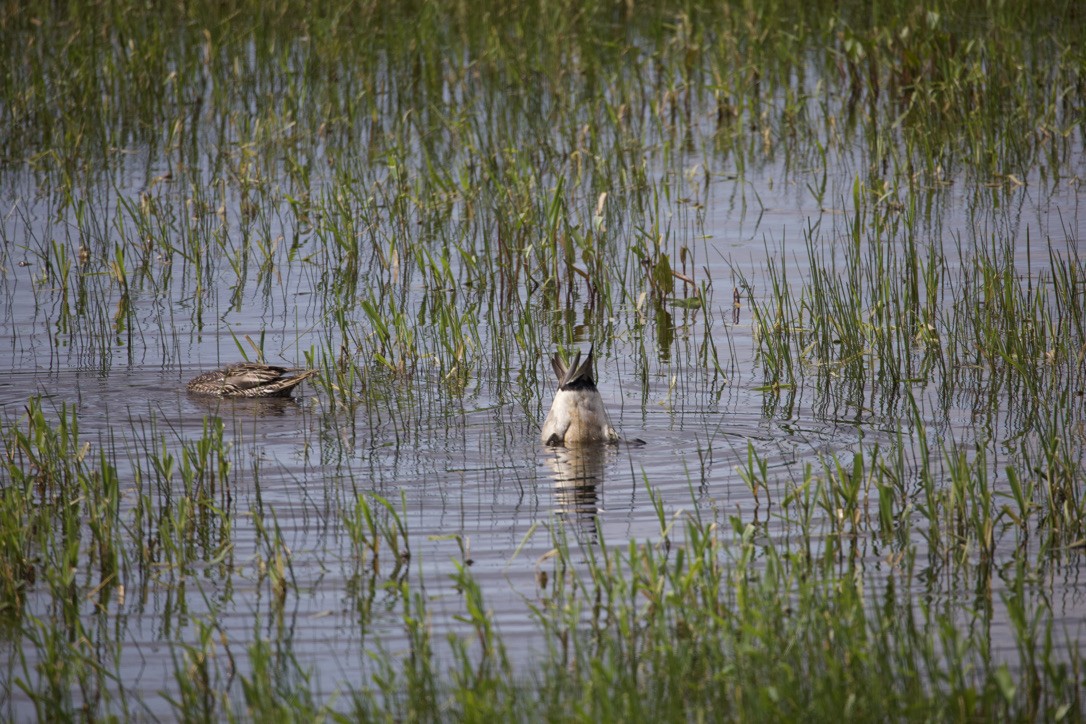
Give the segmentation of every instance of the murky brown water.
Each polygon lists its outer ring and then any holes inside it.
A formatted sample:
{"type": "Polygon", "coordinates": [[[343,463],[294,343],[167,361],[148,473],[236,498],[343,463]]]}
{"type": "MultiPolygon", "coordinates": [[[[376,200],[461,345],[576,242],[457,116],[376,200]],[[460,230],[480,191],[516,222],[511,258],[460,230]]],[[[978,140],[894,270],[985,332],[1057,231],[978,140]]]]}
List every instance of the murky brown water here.
{"type": "MultiPolygon", "coordinates": [[[[201,563],[181,568],[124,568],[124,596],[110,598],[103,640],[114,642],[119,683],[148,707],[137,715],[169,716],[170,706],[157,692],[174,690],[178,643],[198,640],[198,621],[213,621],[243,672],[246,646],[255,639],[287,640],[318,693],[362,685],[373,666],[366,653],[379,646],[400,655],[408,647],[400,622],[403,603],[381,585],[395,575],[407,575],[426,592],[438,646],[447,632],[464,633],[461,596],[452,581],[453,561],[468,561],[516,664],[527,667],[544,643],[526,615],[526,604],[540,597],[540,560],[552,547],[548,526],[560,526],[580,545],[660,539],[659,522],[646,479],[670,519],[685,510],[761,522],[763,535],[784,537],[792,528],[754,495],[739,473],[751,444],[777,482],[776,497],[824,455],[848,459],[861,444],[892,444],[908,415],[903,405],[876,401],[863,410],[816,387],[816,377],[776,398],[761,390],[747,292],[737,325],[732,320],[733,269],[750,281],[754,298],[767,302],[766,253],[788,264],[791,284],[803,284],[807,261],[802,230],[821,222],[823,243],[832,246],[843,236],[843,213],[821,209],[793,177],[771,166],[739,181],[746,208],[736,201],[736,181],[720,177],[710,185],[701,223],[689,208],[674,208],[696,254],[699,278],[712,278],[714,296],[708,310],[669,309],[671,326],[640,338],[629,322],[637,313],[623,306],[615,338],[597,348],[599,385],[615,425],[625,436],[646,441],[588,453],[543,448],[537,434],[554,386],[545,359],[513,359],[506,380],[470,379],[463,397],[439,394],[440,379],[417,382],[411,399],[352,410],[340,409],[308,383],[296,401],[208,401],[184,393],[185,379],[237,357],[234,339],[265,332],[269,362],[301,363],[302,351],[325,345],[315,279],[303,270],[285,270],[270,293],[252,278],[227,316],[234,288],[217,289],[225,324],[218,336],[188,329],[189,284],[174,282],[166,299],[147,292],[132,295],[140,328],[102,340],[79,328],[58,329],[59,306],[67,302],[35,281],[41,269],[27,249],[7,248],[0,298],[0,416],[16,422],[29,395],[42,394],[47,406],[75,405],[83,441],[116,452],[126,505],[165,494],[150,480],[147,452],[200,438],[208,416],[221,417],[230,446],[229,531],[210,530],[201,563]],[[357,558],[342,518],[361,492],[377,492],[401,510],[410,536],[411,564],[399,573],[387,558],[376,572],[357,558]],[[269,551],[254,522],[254,512],[275,523],[289,552],[291,589],[280,606],[261,565],[269,551]],[[703,368],[694,351],[707,334],[716,345],[727,379],[703,368]],[[532,369],[526,402],[511,392],[523,367],[532,369]],[[638,356],[647,355],[648,376],[639,375],[638,356]],[[679,341],[661,348],[658,339],[669,334],[679,341]],[[372,621],[360,627],[361,610],[372,611],[372,621]]],[[[997,213],[974,216],[969,189],[954,189],[939,195],[946,207],[929,226],[947,250],[954,239],[1030,233],[1063,249],[1086,237],[1086,217],[1075,188],[1035,183],[1009,193],[997,213]]],[[[1081,641],[1086,613],[1086,572],[1080,551],[1052,559],[1034,593],[1047,598],[1071,642],[1081,641]]],[[[968,388],[945,404],[933,385],[914,390],[938,432],[968,445],[974,438],[977,411],[968,388]]],[[[29,206],[25,215],[6,214],[7,238],[33,240],[64,233],[43,209],[7,189],[3,209],[29,206]]],[[[976,581],[934,566],[914,580],[917,598],[974,597],[976,581]]],[[[989,589],[992,655],[1015,658],[1009,622],[998,612],[1008,584],[996,574],[989,589]]],[[[892,570],[877,540],[858,541],[873,596],[892,570]]],[[[1001,470],[1000,428],[1014,429],[1003,401],[986,411],[992,471],[1001,470]]],[[[41,590],[32,590],[27,613],[48,617],[53,604],[41,590]]],[[[997,569],[1011,565],[1015,552],[1008,536],[997,550],[997,569]]],[[[8,685],[17,717],[30,712],[20,690],[8,685]]],[[[1039,264],[1022,249],[1017,261],[1022,274],[1039,264]]],[[[23,677],[21,665],[12,663],[4,676],[23,677]]],[[[0,643],[10,656],[20,641],[0,643]]]]}

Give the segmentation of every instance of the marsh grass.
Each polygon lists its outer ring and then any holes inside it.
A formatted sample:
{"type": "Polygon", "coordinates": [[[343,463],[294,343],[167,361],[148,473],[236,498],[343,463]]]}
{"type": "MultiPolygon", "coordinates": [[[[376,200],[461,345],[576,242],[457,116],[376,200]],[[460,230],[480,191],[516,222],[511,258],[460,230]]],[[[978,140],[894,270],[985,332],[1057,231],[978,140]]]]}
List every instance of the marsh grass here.
{"type": "MultiPolygon", "coordinates": [[[[952,441],[931,450],[897,444],[807,466],[798,482],[775,480],[752,447],[749,452],[750,484],[765,489],[764,519],[755,509],[754,520],[699,508],[669,513],[649,482],[645,482],[659,530],[655,540],[575,544],[558,521],[528,533],[550,539],[550,549],[539,561],[538,590],[521,592],[531,621],[544,632],[545,649],[529,676],[509,662],[504,638],[469,567],[459,563],[449,575],[464,630],[441,644],[430,634],[431,598],[414,574],[405,506],[362,492],[343,521],[355,555],[344,564],[356,571],[359,626],[394,612],[409,642],[409,657],[390,651],[375,655],[367,684],[339,691],[355,716],[426,717],[658,717],[700,714],[729,718],[814,716],[845,711],[863,720],[923,716],[1056,718],[1081,710],[1079,648],[1060,644],[1061,632],[1027,583],[1050,554],[1067,548],[1058,511],[1040,495],[1031,502],[1015,483],[1018,511],[999,505],[982,452],[972,457],[952,441]],[[978,606],[962,611],[947,598],[913,595],[934,585],[920,573],[931,568],[976,582],[978,606]],[[982,634],[999,610],[1007,612],[1021,659],[1013,668],[993,657],[982,634]],[[866,549],[886,545],[889,573],[872,571],[873,559],[866,549]],[[917,567],[913,534],[924,536],[929,568],[917,567]],[[920,470],[921,497],[900,492],[920,470]],[[990,591],[993,574],[1007,583],[1000,597],[990,591]],[[380,613],[373,605],[377,589],[386,591],[380,613]]],[[[128,514],[118,504],[115,469],[103,453],[95,464],[68,410],[55,411],[55,423],[33,402],[23,425],[3,428],[9,475],[22,483],[6,491],[4,517],[45,515],[40,523],[5,525],[5,601],[18,603],[27,586],[51,588],[55,622],[8,609],[27,647],[7,671],[43,716],[70,716],[83,701],[104,712],[140,708],[139,699],[127,701],[114,656],[84,648],[100,635],[84,628],[109,611],[109,598],[124,595],[121,570],[131,566],[126,518],[159,517],[146,528],[158,535],[162,562],[182,581],[192,563],[221,561],[222,551],[191,546],[221,526],[224,541],[230,539],[228,488],[232,475],[220,420],[209,421],[200,440],[156,456],[157,495],[143,494],[128,514]],[[79,581],[85,560],[98,561],[91,580],[79,581]],[[29,581],[17,578],[30,565],[36,571],[29,581]]],[[[313,698],[313,672],[300,662],[284,629],[272,639],[259,625],[242,663],[212,614],[194,622],[190,638],[172,651],[176,685],[165,697],[176,713],[204,718],[290,711],[304,716],[330,715],[341,706],[313,698]]],[[[289,597],[299,595],[291,554],[275,517],[258,499],[251,510],[257,534],[256,585],[268,588],[270,616],[281,620],[289,597]]],[[[1008,476],[1019,481],[1030,474],[1021,468],[1008,476]]]]}
{"type": "MultiPolygon", "coordinates": [[[[369,645],[358,683],[321,682],[287,622],[306,589],[305,555],[262,490],[268,466],[217,413],[189,430],[154,416],[100,440],[79,437],[80,409],[35,398],[1,413],[0,612],[11,657],[0,685],[11,709],[47,720],[160,712],[123,674],[125,624],[109,616],[127,596],[168,601],[145,609],[171,647],[162,697],[175,717],[430,719],[1036,719],[1083,718],[1081,647],[1054,621],[1050,570],[1078,565],[1086,523],[1081,489],[1085,272],[1073,221],[1024,226],[1006,219],[1079,183],[1083,142],[1083,15],[1073,2],[999,6],[826,3],[617,5],[606,3],[309,3],[240,1],[228,3],[6,3],[0,9],[1,291],[12,356],[52,370],[204,366],[210,357],[284,357],[317,367],[318,413],[298,441],[311,480],[321,478],[349,553],[309,565],[342,569],[352,623],[369,645]],[[765,424],[810,420],[855,428],[792,467],[771,464],[757,438],[737,451],[738,472],[754,503],[725,512],[710,498],[673,515],[651,476],[640,475],[656,530],[650,540],[570,540],[557,520],[532,534],[547,538],[538,591],[519,592],[542,643],[527,672],[491,612],[459,531],[424,546],[413,534],[408,499],[379,491],[385,449],[396,456],[453,440],[473,405],[522,420],[539,420],[552,383],[545,361],[554,350],[590,343],[622,375],[644,423],[658,400],[668,416],[696,403],[716,415],[726,388],[758,391],[765,424]],[[456,628],[445,640],[433,635],[437,581],[424,579],[420,552],[448,546],[456,628]],[[764,251],[748,262],[733,257],[711,214],[722,204],[764,251]],[[258,621],[243,636],[219,621],[237,583],[251,588],[258,621]],[[815,206],[802,227],[770,226],[781,186],[815,206]],[[1008,620],[1016,658],[1001,660],[985,631],[1008,620]],[[753,364],[738,352],[748,334],[757,353],[753,364]]],[[[712,491],[720,425],[706,422],[699,485],[712,491]]]]}
{"type": "MultiPolygon", "coordinates": [[[[432,686],[431,644],[419,643],[403,672],[375,678],[374,687],[355,697],[356,715],[416,718],[436,708],[452,719],[491,716],[521,720],[570,717],[594,720],[699,716],[728,719],[819,717],[840,711],[862,720],[924,717],[1060,717],[1080,709],[1081,658],[1073,650],[1067,662],[1015,671],[991,661],[982,639],[968,633],[993,615],[991,606],[974,611],[975,624],[962,630],[954,607],[916,601],[909,591],[918,584],[914,560],[902,557],[883,588],[869,592],[863,563],[847,550],[863,543],[865,523],[858,517],[838,544],[804,555],[765,538],[754,526],[683,515],[665,523],[677,545],[630,542],[572,550],[560,528],[549,529],[555,546],[540,563],[546,572],[539,590],[525,596],[532,619],[547,632],[547,649],[525,683],[506,663],[503,643],[481,608],[478,591],[463,567],[451,576],[463,592],[464,620],[475,633],[454,641],[449,688],[432,686]],[[419,693],[419,671],[427,682],[419,693]]],[[[1019,570],[1003,603],[1017,622],[1014,645],[1050,656],[1055,633],[1051,621],[1023,616],[1029,605],[1022,597],[1025,571],[1019,570]]],[[[816,498],[832,497],[837,465],[825,469],[830,475],[809,480],[816,498]]]]}
{"type": "MultiPolygon", "coordinates": [[[[68,289],[76,249],[86,249],[90,259],[109,259],[108,287],[90,297],[108,305],[91,326],[61,314],[63,328],[85,329],[85,343],[112,338],[130,353],[142,326],[132,303],[133,286],[191,301],[195,330],[205,329],[220,274],[232,279],[226,308],[238,310],[250,283],[264,288],[265,300],[296,259],[308,259],[320,267],[325,291],[317,300],[321,316],[352,309],[345,323],[374,328],[353,353],[376,356],[402,372],[428,360],[455,377],[478,367],[480,317],[464,317],[462,301],[412,335],[423,301],[404,291],[418,280],[428,289],[469,288],[491,295],[500,310],[514,313],[523,289],[540,292],[547,307],[582,299],[611,317],[617,302],[666,293],[667,272],[687,243],[660,227],[659,199],[676,202],[691,153],[705,153],[705,179],[719,162],[743,169],[783,154],[788,169],[849,167],[873,189],[887,187],[890,162],[909,193],[960,168],[974,169],[981,181],[1023,178],[1030,159],[1046,153],[1053,175],[1070,148],[1076,43],[1044,32],[1050,15],[994,15],[981,34],[963,9],[920,12],[888,7],[876,23],[862,14],[808,6],[745,14],[669,5],[632,15],[594,4],[570,15],[522,5],[479,17],[422,4],[347,12],[331,6],[297,14],[285,0],[267,7],[240,5],[235,13],[168,10],[162,18],[96,6],[63,13],[30,4],[4,10],[10,50],[5,156],[17,160],[19,148],[53,149],[32,159],[45,177],[63,181],[44,206],[56,214],[75,206],[78,232],[66,254],[42,251],[47,282],[68,289]],[[95,175],[65,159],[104,158],[123,170],[131,147],[147,148],[147,182],[137,201],[123,193],[99,209],[95,175]],[[650,247],[636,259],[653,273],[615,274],[630,225],[620,208],[657,220],[645,228],[650,247]],[[1054,56],[1063,62],[1010,64],[1006,58],[1054,56]],[[854,136],[867,145],[856,160],[842,148],[854,136]],[[540,22],[555,24],[545,36],[519,43],[540,22]],[[354,43],[355,33],[377,22],[373,42],[354,43]],[[1005,30],[1022,25],[1039,31],[1026,40],[1005,30]],[[1013,88],[1047,88],[1053,91],[1014,97],[1013,88]],[[948,109],[973,108],[982,99],[981,112],[959,117],[948,109]],[[81,110],[93,97],[99,116],[87,119],[81,110]],[[102,26],[113,44],[82,30],[102,26]],[[640,45],[628,45],[625,27],[643,37],[640,45]],[[664,184],[654,180],[656,163],[665,170],[664,184]],[[450,330],[466,330],[470,339],[450,338],[450,330]],[[32,79],[17,93],[13,78],[32,79]],[[749,63],[744,48],[763,54],[749,63]],[[964,145],[990,155],[963,154],[964,145]]],[[[525,356],[538,356],[548,340],[523,339],[525,356]]],[[[665,334],[667,316],[658,304],[655,329],[665,334]]],[[[109,347],[98,352],[107,367],[109,347]]]]}
{"type": "Polygon", "coordinates": [[[0,431],[4,444],[5,485],[3,507],[2,609],[5,628],[22,631],[30,644],[9,660],[5,690],[19,689],[33,701],[37,714],[44,717],[72,716],[80,709],[72,693],[89,706],[111,702],[115,691],[123,691],[114,669],[119,651],[109,644],[99,647],[103,631],[97,630],[94,611],[106,611],[124,598],[126,532],[121,515],[120,487],[111,447],[107,442],[96,455],[80,437],[76,412],[64,405],[56,413],[56,424],[48,418],[39,398],[30,398],[22,424],[4,424],[0,431]],[[43,610],[28,605],[29,592],[35,589],[49,590],[51,604],[43,610]]]}

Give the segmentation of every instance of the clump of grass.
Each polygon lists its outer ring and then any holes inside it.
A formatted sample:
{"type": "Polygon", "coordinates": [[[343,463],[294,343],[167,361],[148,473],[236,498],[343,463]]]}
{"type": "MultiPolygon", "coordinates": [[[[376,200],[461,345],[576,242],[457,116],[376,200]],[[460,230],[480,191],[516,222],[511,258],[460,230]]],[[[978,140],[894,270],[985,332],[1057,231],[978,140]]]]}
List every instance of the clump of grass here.
{"type": "Polygon", "coordinates": [[[291,652],[274,648],[267,640],[259,639],[251,645],[246,653],[246,658],[251,667],[251,673],[240,676],[244,708],[239,705],[226,710],[244,711],[245,716],[254,720],[270,720],[299,719],[313,720],[332,714],[327,708],[316,704],[311,693],[313,684],[309,673],[303,670],[291,652]]]}
{"type": "Polygon", "coordinates": [[[232,547],[232,515],[236,510],[231,487],[233,460],[230,443],[224,437],[224,421],[217,417],[207,417],[204,421],[202,437],[190,442],[181,440],[179,449],[164,436],[155,439],[157,423],[152,425],[144,451],[148,459],[136,461],[135,474],[140,490],[134,512],[135,528],[141,532],[141,567],[164,567],[182,574],[189,571],[195,562],[220,560],[232,547]]]}
{"type": "Polygon", "coordinates": [[[79,708],[71,693],[78,689],[84,702],[99,701],[106,712],[118,691],[123,700],[123,687],[115,673],[118,651],[101,640],[93,612],[109,611],[113,603],[125,600],[124,573],[128,563],[125,551],[126,530],[121,515],[119,478],[110,447],[103,445],[95,456],[89,443],[81,442],[75,410],[64,406],[55,411],[56,421],[51,421],[37,396],[29,400],[23,420],[0,420],[5,485],[0,500],[0,538],[3,542],[0,560],[0,615],[9,634],[15,631],[24,644],[8,664],[8,696],[17,688],[29,699],[38,715],[51,718],[73,716],[79,708]],[[44,595],[52,604],[42,612],[35,603],[44,595]]]}
{"type": "MultiPolygon", "coordinates": [[[[4,594],[2,608],[6,615],[19,619],[29,587],[40,581],[75,605],[71,598],[80,570],[98,573],[95,589],[107,594],[120,585],[122,524],[120,517],[120,489],[117,471],[105,448],[99,452],[95,466],[90,444],[80,441],[76,413],[64,405],[57,413],[56,426],[49,421],[38,397],[29,399],[24,422],[0,421],[0,436],[4,443],[5,472],[11,484],[5,487],[3,509],[5,554],[0,581],[4,594]]],[[[78,605],[68,615],[77,618],[78,605]]]]}
{"type": "Polygon", "coordinates": [[[214,634],[219,633],[216,624],[203,621],[195,621],[196,641],[178,647],[173,651],[174,675],[177,693],[167,693],[165,698],[176,712],[206,720],[214,718],[229,710],[229,702],[226,695],[229,678],[226,667],[220,665],[220,661],[229,661],[227,651],[220,655],[220,645],[214,634]]]}

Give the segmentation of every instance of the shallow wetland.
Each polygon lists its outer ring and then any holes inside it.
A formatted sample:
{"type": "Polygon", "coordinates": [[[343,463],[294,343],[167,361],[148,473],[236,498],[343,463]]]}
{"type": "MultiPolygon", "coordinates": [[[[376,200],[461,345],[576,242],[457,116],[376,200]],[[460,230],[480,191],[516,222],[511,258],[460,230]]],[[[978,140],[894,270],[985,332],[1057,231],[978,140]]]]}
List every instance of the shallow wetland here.
{"type": "Polygon", "coordinates": [[[1080,188],[1086,175],[1086,15],[1077,3],[975,4],[666,2],[651,10],[632,3],[169,2],[155,12],[121,3],[0,3],[0,718],[14,721],[75,719],[688,720],[1084,720],[1082,643],[1086,638],[1086,265],[1080,188]],[[538,438],[555,386],[548,358],[594,347],[599,387],[622,444],[548,449],[538,438]],[[187,394],[187,379],[243,358],[319,370],[291,399],[218,399],[187,394]]]}

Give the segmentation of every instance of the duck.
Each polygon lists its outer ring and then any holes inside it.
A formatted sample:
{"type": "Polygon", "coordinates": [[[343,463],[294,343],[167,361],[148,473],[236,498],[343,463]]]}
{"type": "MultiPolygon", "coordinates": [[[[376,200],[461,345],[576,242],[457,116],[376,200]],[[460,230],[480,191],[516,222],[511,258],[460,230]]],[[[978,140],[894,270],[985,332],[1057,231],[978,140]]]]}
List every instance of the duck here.
{"type": "Polygon", "coordinates": [[[248,398],[263,397],[291,397],[292,390],[305,380],[317,374],[318,370],[312,369],[283,367],[251,362],[244,362],[230,365],[218,370],[202,374],[187,383],[187,391],[198,394],[225,397],[244,397],[248,398]]]}
{"type": "Polygon", "coordinates": [[[567,367],[557,353],[552,357],[551,364],[558,381],[558,389],[542,428],[541,439],[546,446],[569,446],[598,443],[618,443],[619,434],[611,425],[601,396],[595,384],[593,373],[593,346],[585,359],[582,363],[580,349],[567,367]]]}

